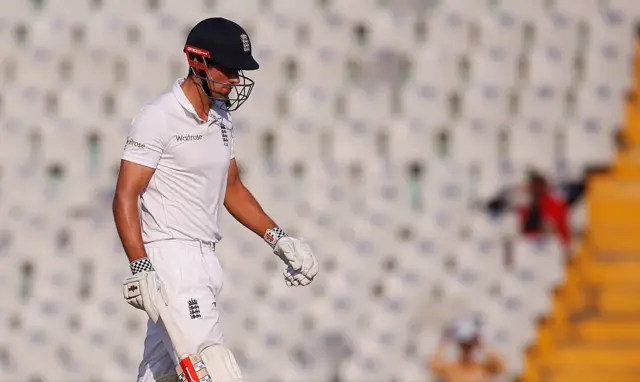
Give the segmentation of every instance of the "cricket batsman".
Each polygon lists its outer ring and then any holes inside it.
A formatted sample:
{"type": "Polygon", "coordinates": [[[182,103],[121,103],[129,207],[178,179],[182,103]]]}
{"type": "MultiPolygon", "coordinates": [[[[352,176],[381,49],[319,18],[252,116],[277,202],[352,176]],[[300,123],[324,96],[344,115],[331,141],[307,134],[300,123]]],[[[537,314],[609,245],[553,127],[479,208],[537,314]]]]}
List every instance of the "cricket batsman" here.
{"type": "Polygon", "coordinates": [[[209,376],[202,381],[242,380],[241,374],[233,355],[225,345],[216,304],[223,282],[223,273],[216,252],[216,245],[222,239],[218,223],[222,204],[236,220],[265,240],[274,252],[284,263],[284,279],[288,286],[307,286],[318,273],[318,263],[309,246],[301,240],[288,236],[264,211],[239,178],[234,151],[234,134],[230,112],[238,109],[248,98],[254,85],[254,81],[244,75],[244,71],[257,70],[259,65],[253,57],[250,38],[240,25],[223,18],[208,18],[195,25],[188,35],[184,49],[189,65],[188,77],[175,81],[172,90],[145,107],[133,119],[122,157],[113,204],[113,211],[116,228],[129,261],[132,274],[123,280],[123,295],[129,304],[148,313],[149,318],[143,356],[136,381],[147,382],[200,381],[187,373],[176,350],[161,316],[161,310],[179,329],[180,341],[205,367],[209,376]]]}

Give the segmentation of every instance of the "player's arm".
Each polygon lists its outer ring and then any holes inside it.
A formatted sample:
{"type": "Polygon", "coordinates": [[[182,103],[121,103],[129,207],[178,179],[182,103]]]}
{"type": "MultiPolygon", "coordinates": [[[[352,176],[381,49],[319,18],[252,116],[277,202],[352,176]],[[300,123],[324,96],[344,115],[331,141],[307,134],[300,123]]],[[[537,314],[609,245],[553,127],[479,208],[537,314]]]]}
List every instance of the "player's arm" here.
{"type": "Polygon", "coordinates": [[[225,207],[236,220],[261,237],[270,229],[276,227],[275,223],[264,211],[258,202],[242,182],[240,178],[237,164],[235,159],[231,159],[228,174],[228,178],[224,203],[225,207]]]}
{"type": "Polygon", "coordinates": [[[246,227],[264,239],[272,248],[275,254],[285,262],[286,266],[284,275],[287,285],[304,286],[309,284],[318,273],[318,263],[309,245],[298,239],[290,237],[281,229],[274,222],[264,211],[254,197],[244,185],[240,179],[236,159],[231,159],[228,176],[224,205],[233,217],[246,227]]]}
{"type": "Polygon", "coordinates": [[[138,203],[139,196],[146,186],[154,173],[155,169],[122,159],[112,207],[116,228],[123,246],[126,254],[130,262],[146,257],[146,252],[144,248],[141,231],[138,203]]]}

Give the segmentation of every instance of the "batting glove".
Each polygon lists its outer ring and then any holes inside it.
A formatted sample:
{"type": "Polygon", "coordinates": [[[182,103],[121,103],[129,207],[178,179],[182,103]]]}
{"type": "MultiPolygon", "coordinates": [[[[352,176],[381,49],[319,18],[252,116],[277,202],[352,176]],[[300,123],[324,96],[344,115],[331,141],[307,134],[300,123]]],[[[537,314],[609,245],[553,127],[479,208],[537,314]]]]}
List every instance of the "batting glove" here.
{"type": "Polygon", "coordinates": [[[166,306],[168,302],[166,291],[159,277],[153,268],[149,259],[145,257],[134,261],[129,264],[133,275],[126,277],[123,281],[123,295],[127,303],[136,308],[145,311],[153,322],[157,323],[159,319],[159,313],[155,303],[164,303],[166,306]]]}
{"type": "Polygon", "coordinates": [[[276,255],[285,263],[286,267],[283,273],[287,286],[308,286],[318,273],[319,269],[317,260],[308,244],[301,240],[289,236],[282,230],[276,227],[267,231],[264,237],[265,241],[271,245],[276,255]]]}

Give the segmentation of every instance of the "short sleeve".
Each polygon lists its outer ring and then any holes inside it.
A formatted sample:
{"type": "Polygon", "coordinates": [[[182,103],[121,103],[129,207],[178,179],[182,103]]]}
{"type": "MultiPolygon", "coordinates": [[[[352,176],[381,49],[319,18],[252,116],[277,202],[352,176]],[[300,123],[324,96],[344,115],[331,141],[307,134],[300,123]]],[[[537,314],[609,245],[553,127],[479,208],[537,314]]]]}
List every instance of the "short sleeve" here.
{"type": "Polygon", "coordinates": [[[140,112],[133,120],[126,141],[123,154],[121,159],[149,167],[156,168],[168,141],[165,117],[163,112],[154,107],[147,107],[140,112]]]}

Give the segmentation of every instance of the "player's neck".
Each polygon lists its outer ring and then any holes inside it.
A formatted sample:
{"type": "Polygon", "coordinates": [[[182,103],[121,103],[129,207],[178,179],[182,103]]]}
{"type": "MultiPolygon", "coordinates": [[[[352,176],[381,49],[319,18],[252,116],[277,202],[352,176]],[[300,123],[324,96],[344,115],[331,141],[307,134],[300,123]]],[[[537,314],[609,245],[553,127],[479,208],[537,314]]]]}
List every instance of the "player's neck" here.
{"type": "Polygon", "coordinates": [[[203,90],[192,78],[186,79],[181,86],[184,93],[186,97],[193,106],[195,111],[200,118],[204,120],[208,120],[208,116],[211,105],[211,101],[206,95],[203,90]]]}

